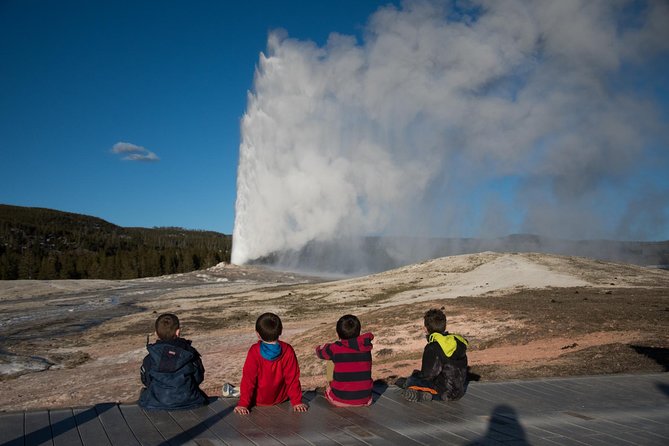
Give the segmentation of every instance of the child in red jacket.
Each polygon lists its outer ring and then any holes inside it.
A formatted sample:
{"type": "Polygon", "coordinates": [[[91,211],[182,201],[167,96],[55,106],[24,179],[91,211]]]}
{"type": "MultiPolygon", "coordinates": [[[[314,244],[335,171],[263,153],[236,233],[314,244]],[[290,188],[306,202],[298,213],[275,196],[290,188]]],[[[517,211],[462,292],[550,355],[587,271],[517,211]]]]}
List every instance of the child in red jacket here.
{"type": "Polygon", "coordinates": [[[282,332],[282,323],[279,317],[272,313],[264,313],[256,320],[256,332],[260,340],[249,349],[244,365],[240,389],[240,399],[234,410],[235,413],[245,415],[249,413],[249,409],[252,405],[267,406],[278,404],[289,399],[295,412],[304,412],[308,410],[308,406],[302,403],[302,396],[301,385],[299,380],[300,372],[296,356],[292,346],[278,339],[282,332]]]}
{"type": "Polygon", "coordinates": [[[327,360],[327,379],[328,383],[325,393],[326,399],[336,406],[369,406],[372,402],[372,389],[373,383],[371,374],[372,366],[372,341],[374,337],[372,333],[365,333],[361,335],[361,323],[356,316],[348,314],[341,317],[337,323],[336,330],[340,340],[335,342],[316,347],[316,355],[321,359],[327,360]]]}

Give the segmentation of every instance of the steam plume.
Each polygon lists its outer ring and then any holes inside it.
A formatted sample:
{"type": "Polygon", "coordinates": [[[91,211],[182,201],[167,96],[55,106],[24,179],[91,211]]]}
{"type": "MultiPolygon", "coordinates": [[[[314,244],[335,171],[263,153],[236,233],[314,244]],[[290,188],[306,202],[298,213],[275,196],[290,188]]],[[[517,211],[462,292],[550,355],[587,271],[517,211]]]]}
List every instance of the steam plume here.
{"type": "MultiPolygon", "coordinates": [[[[277,252],[296,252],[317,241],[352,240],[361,235],[428,236],[497,236],[518,231],[568,238],[609,238],[652,237],[668,222],[669,204],[666,199],[645,200],[640,197],[668,197],[667,183],[643,175],[650,150],[666,152],[666,115],[648,92],[629,82],[632,73],[649,71],[669,49],[669,3],[658,1],[563,0],[557,1],[485,0],[468,2],[414,1],[382,8],[370,17],[361,43],[351,36],[331,34],[326,45],[292,39],[280,30],[269,35],[267,54],[261,54],[242,124],[232,262],[239,264],[277,252]]],[[[352,251],[343,262],[352,262],[359,255],[352,251]]]]}

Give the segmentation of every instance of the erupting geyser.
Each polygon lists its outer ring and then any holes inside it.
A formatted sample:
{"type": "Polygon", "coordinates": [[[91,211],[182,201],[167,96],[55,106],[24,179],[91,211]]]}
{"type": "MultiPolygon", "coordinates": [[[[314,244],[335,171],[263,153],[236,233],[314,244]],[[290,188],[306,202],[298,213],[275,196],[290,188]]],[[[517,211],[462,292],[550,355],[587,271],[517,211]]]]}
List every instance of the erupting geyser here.
{"type": "MultiPolygon", "coordinates": [[[[329,253],[335,271],[367,257],[357,251],[359,236],[494,236],[523,231],[565,238],[652,238],[668,221],[667,166],[647,162],[652,152],[666,151],[666,113],[637,80],[667,75],[667,64],[659,63],[669,49],[669,3],[657,1],[470,1],[468,9],[443,1],[404,2],[402,8],[383,7],[370,17],[362,40],[333,33],[324,46],[293,39],[278,31],[269,35],[267,54],[261,55],[242,125],[232,263],[240,264],[269,255],[278,260],[317,242],[321,247],[346,245],[346,255],[329,253]]],[[[387,248],[383,255],[402,257],[402,251],[387,248]]]]}

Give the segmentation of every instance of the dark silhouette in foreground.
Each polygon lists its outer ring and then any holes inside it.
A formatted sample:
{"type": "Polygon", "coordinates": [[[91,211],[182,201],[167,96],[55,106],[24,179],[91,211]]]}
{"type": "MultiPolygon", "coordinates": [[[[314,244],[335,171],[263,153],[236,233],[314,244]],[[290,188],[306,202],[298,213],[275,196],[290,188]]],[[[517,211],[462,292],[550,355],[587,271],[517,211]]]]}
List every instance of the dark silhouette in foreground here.
{"type": "Polygon", "coordinates": [[[499,405],[494,408],[490,418],[488,428],[484,438],[471,443],[467,446],[494,444],[509,442],[515,446],[530,445],[526,438],[525,432],[519,422],[517,414],[513,407],[506,405],[499,405]]]}

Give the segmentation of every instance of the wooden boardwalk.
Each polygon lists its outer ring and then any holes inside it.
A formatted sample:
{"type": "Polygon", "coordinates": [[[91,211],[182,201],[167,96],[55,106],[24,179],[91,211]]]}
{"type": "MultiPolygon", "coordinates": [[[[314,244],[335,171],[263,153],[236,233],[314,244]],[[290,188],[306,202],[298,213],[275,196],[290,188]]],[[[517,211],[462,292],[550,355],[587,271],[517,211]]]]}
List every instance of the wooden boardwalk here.
{"type": "Polygon", "coordinates": [[[353,409],[333,408],[322,397],[312,392],[304,393],[311,409],[306,413],[292,413],[288,404],[254,409],[248,417],[231,413],[237,399],[213,399],[206,407],[184,411],[145,411],[135,405],[101,404],[85,408],[44,410],[0,414],[0,446],[52,445],[121,446],[146,445],[404,445],[669,445],[669,373],[645,375],[620,375],[517,381],[498,383],[471,383],[464,398],[456,402],[408,403],[396,387],[376,387],[375,402],[371,407],[353,409]]]}

